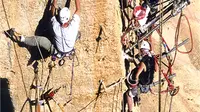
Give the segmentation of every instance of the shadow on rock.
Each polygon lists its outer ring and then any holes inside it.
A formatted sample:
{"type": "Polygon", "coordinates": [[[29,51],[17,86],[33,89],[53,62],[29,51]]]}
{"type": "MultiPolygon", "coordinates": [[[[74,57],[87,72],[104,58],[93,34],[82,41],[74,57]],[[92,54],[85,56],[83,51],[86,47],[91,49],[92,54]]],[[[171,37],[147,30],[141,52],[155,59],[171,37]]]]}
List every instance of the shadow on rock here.
{"type": "Polygon", "coordinates": [[[1,101],[0,100],[1,104],[1,107],[0,105],[1,109],[1,112],[14,112],[14,108],[10,95],[9,87],[9,83],[8,79],[4,78],[0,78],[0,87],[1,101]]]}

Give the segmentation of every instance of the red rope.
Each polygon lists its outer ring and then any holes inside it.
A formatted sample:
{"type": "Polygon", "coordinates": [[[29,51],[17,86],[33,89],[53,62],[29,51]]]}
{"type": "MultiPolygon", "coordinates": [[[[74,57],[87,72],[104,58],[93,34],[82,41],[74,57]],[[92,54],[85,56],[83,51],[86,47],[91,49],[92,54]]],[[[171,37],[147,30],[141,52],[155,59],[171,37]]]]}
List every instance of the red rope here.
{"type": "MultiPolygon", "coordinates": [[[[170,49],[167,43],[164,39],[162,35],[161,34],[159,29],[156,30],[158,34],[162,39],[162,43],[163,42],[165,49],[166,47],[169,52],[170,50],[170,49]]],[[[167,59],[169,66],[168,65],[167,69],[168,67],[167,74],[172,74],[172,68],[173,64],[171,62],[170,58],[167,58],[167,59]]],[[[174,60],[175,60],[175,59],[174,58],[174,60]]],[[[158,63],[158,62],[157,61],[157,63],[158,63]]]]}
{"type": "Polygon", "coordinates": [[[193,39],[192,32],[189,20],[190,19],[186,18],[188,17],[183,14],[181,14],[179,20],[177,29],[178,33],[177,31],[178,35],[177,33],[177,38],[175,38],[175,44],[178,52],[185,54],[190,54],[188,53],[192,52],[193,48],[193,39]],[[181,20],[182,16],[185,17],[186,20],[189,28],[190,35],[191,45],[191,49],[189,51],[183,52],[185,51],[180,51],[177,46],[178,46],[178,38],[180,27],[181,20]]]}
{"type": "Polygon", "coordinates": [[[177,28],[175,34],[175,46],[177,50],[175,52],[174,58],[172,64],[173,65],[174,64],[177,53],[177,51],[183,54],[187,54],[191,52],[192,52],[193,48],[193,40],[192,33],[190,25],[189,20],[186,16],[182,14],[182,11],[181,13],[178,21],[177,28]],[[186,18],[188,26],[189,26],[190,35],[191,45],[191,49],[188,51],[184,52],[179,50],[178,47],[178,39],[179,35],[180,31],[179,33],[180,27],[180,25],[182,16],[184,16],[186,18]]]}

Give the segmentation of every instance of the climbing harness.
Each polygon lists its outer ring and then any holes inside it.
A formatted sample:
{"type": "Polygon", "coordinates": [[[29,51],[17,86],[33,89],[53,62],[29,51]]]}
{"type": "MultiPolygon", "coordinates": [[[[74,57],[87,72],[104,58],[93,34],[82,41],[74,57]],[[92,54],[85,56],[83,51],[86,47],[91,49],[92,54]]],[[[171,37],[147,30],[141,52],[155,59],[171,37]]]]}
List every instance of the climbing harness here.
{"type": "MultiPolygon", "coordinates": [[[[59,66],[63,66],[65,62],[65,59],[63,58],[68,57],[71,61],[72,59],[75,55],[75,49],[72,49],[70,52],[66,53],[56,54],[59,58],[58,54],[59,55],[61,56],[58,63],[59,63],[59,66]]],[[[54,56],[54,58],[55,58],[55,57],[54,56]]]]}

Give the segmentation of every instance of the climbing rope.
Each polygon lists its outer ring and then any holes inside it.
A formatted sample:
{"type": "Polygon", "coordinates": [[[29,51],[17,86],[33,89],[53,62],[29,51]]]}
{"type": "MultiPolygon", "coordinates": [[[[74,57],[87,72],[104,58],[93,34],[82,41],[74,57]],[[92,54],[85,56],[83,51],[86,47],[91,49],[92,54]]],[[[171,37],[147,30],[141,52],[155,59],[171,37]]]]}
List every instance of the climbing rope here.
{"type": "MultiPolygon", "coordinates": [[[[162,54],[162,32],[163,28],[162,30],[163,26],[162,28],[163,14],[163,9],[162,11],[163,7],[163,4],[161,4],[160,6],[159,4],[160,13],[160,17],[159,22],[160,26],[159,30],[160,28],[160,36],[159,41],[160,45],[159,47],[160,57],[162,54]]],[[[161,83],[160,83],[159,84],[158,88],[159,92],[159,98],[158,96],[159,100],[158,107],[158,111],[161,112],[161,85],[162,87],[161,83]]],[[[161,58],[159,58],[159,78],[158,76],[159,82],[162,82],[161,81],[161,73],[162,75],[161,71],[162,73],[161,68],[161,61],[162,63],[161,58]]],[[[160,1],[163,2],[163,0],[160,1]]]]}
{"type": "Polygon", "coordinates": [[[175,36],[175,45],[177,49],[178,52],[185,54],[189,54],[193,49],[193,43],[192,30],[191,29],[189,20],[185,14],[181,14],[183,13],[181,12],[178,22],[176,31],[175,36]],[[191,44],[191,48],[189,51],[183,52],[185,51],[180,51],[177,46],[178,46],[178,40],[180,31],[181,21],[181,20],[183,16],[186,20],[189,28],[190,36],[191,44]]]}
{"type": "Polygon", "coordinates": [[[186,17],[183,13],[182,15],[182,11],[181,9],[181,13],[179,17],[176,30],[175,35],[175,45],[176,51],[174,55],[174,60],[173,58],[172,66],[175,62],[176,56],[177,56],[177,52],[184,53],[182,54],[187,54],[191,52],[192,52],[193,48],[193,40],[192,31],[190,26],[189,19],[187,17],[187,15],[186,17]],[[189,28],[190,35],[191,45],[191,49],[188,51],[184,52],[179,50],[178,47],[178,40],[180,32],[180,29],[182,16],[185,17],[186,20],[189,28]]]}
{"type": "Polygon", "coordinates": [[[73,55],[72,66],[71,72],[72,76],[71,74],[71,79],[70,92],[70,100],[68,101],[72,100],[72,90],[74,77],[74,57],[73,55]]]}
{"type": "Polygon", "coordinates": [[[115,108],[114,109],[115,105],[115,96],[117,89],[116,91],[117,87],[115,85],[113,95],[112,108],[112,112],[114,112],[115,108]]]}
{"type": "MultiPolygon", "coordinates": [[[[8,27],[10,30],[10,25],[8,20],[8,16],[5,9],[4,1],[2,0],[2,4],[4,11],[5,16],[8,27]]],[[[9,49],[8,47],[9,53],[9,62],[10,66],[12,66],[11,55],[10,51],[11,53],[11,39],[8,44],[9,49]]],[[[10,68],[9,67],[9,69],[10,69],[10,68]]]]}
{"type": "Polygon", "coordinates": [[[35,87],[36,92],[35,90],[35,95],[36,99],[35,97],[36,104],[35,107],[35,112],[40,112],[40,106],[39,102],[40,100],[40,96],[39,92],[40,90],[38,84],[38,67],[36,67],[34,71],[35,73],[35,77],[34,75],[35,79],[35,83],[36,89],[35,87]]]}
{"type": "MultiPolygon", "coordinates": [[[[37,47],[39,51],[40,55],[42,59],[42,63],[43,65],[43,61],[46,62],[44,59],[44,56],[43,56],[39,45],[37,40],[36,39],[35,35],[34,38],[36,42],[37,47]]],[[[25,10],[26,18],[27,18],[29,26],[30,26],[31,32],[33,32],[33,30],[29,19],[28,18],[26,8],[25,10]]],[[[43,75],[43,74],[42,73],[42,75],[43,75]]]]}
{"type": "MultiPolygon", "coordinates": [[[[191,29],[190,24],[188,19],[185,15],[181,14],[183,13],[181,12],[178,22],[176,31],[175,36],[175,46],[176,50],[175,55],[172,63],[172,59],[171,61],[170,56],[167,56],[168,64],[167,68],[168,66],[167,74],[172,74],[172,67],[175,61],[176,56],[177,52],[184,53],[182,54],[187,54],[191,52],[193,48],[193,41],[191,29]],[[185,52],[179,50],[178,47],[178,40],[180,28],[181,18],[183,16],[186,18],[188,26],[189,26],[190,35],[191,45],[191,49],[189,51],[185,52]]],[[[164,39],[158,29],[157,32],[160,36],[161,38],[162,36],[162,42],[166,45],[162,45],[167,48],[169,52],[169,48],[166,43],[164,39]]],[[[171,95],[170,103],[169,106],[170,106],[169,108],[169,112],[171,112],[172,104],[173,95],[171,95]]],[[[165,106],[164,109],[166,108],[165,106]]]]}
{"type": "Polygon", "coordinates": [[[71,69],[72,67],[71,72],[71,78],[70,91],[69,96],[70,94],[69,98],[68,102],[67,100],[66,103],[62,106],[66,106],[72,99],[72,90],[73,86],[74,74],[74,64],[75,60],[74,62],[75,54],[72,59],[72,65],[71,69]]]}
{"type": "Polygon", "coordinates": [[[121,87],[122,83],[119,83],[119,85],[114,87],[113,97],[112,108],[112,112],[115,112],[113,111],[117,112],[118,106],[118,101],[120,100],[119,97],[120,90],[122,93],[122,91],[121,87]]]}
{"type": "Polygon", "coordinates": [[[120,100],[119,97],[120,91],[122,94],[122,83],[120,83],[118,87],[118,90],[116,95],[117,95],[116,101],[117,99],[116,104],[115,112],[117,112],[118,106],[118,101],[120,100]]]}
{"type": "MultiPolygon", "coordinates": [[[[159,36],[161,37],[163,46],[165,48],[164,51],[165,49],[165,53],[167,53],[171,50],[170,49],[168,45],[161,34],[159,30],[158,29],[156,30],[159,36]]],[[[171,56],[169,55],[165,56],[167,57],[168,65],[169,66],[166,65],[167,69],[168,67],[167,73],[168,74],[172,74],[172,66],[173,64],[171,62],[171,56]]],[[[165,66],[165,63],[161,62],[164,64],[165,66]]],[[[161,55],[160,54],[160,56],[161,56],[161,55]]]]}
{"type": "MultiPolygon", "coordinates": [[[[36,44],[37,48],[42,59],[42,73],[41,71],[42,75],[41,73],[41,78],[40,85],[41,85],[44,73],[43,75],[44,72],[43,70],[44,68],[44,63],[43,62],[47,62],[44,60],[44,57],[39,46],[38,41],[37,42],[35,35],[34,37],[36,44]]],[[[24,9],[27,20],[31,30],[31,32],[33,32],[33,28],[32,27],[29,19],[28,18],[26,9],[24,9]]],[[[45,2],[46,4],[46,1],[45,2]]]]}
{"type": "MultiPolygon", "coordinates": [[[[37,48],[42,59],[41,63],[42,62],[42,71],[40,84],[39,84],[39,80],[38,73],[35,73],[35,77],[34,75],[35,79],[36,85],[36,96],[35,100],[37,101],[35,107],[36,105],[36,110],[39,111],[40,111],[40,106],[39,102],[40,92],[38,88],[39,88],[39,85],[41,86],[43,78],[44,73],[43,75],[44,69],[44,63],[43,62],[45,62],[44,57],[42,53],[39,45],[37,40],[35,36],[34,37],[36,44],[37,48]]],[[[26,9],[23,10],[25,10],[25,14],[29,25],[31,30],[32,33],[33,31],[29,18],[28,20],[28,18],[26,9]]],[[[44,89],[42,93],[44,92],[45,88],[44,89]]]]}
{"type": "Polygon", "coordinates": [[[52,65],[54,64],[54,62],[50,62],[48,66],[49,68],[49,74],[46,81],[45,85],[44,85],[42,94],[46,91],[44,90],[48,90],[49,86],[49,83],[50,77],[52,74],[52,68],[56,65],[52,65]]]}
{"type": "Polygon", "coordinates": [[[7,13],[5,8],[4,1],[2,0],[2,4],[4,11],[5,16],[7,24],[9,29],[11,28],[9,22],[7,13]]]}
{"type": "MultiPolygon", "coordinates": [[[[193,48],[193,42],[192,33],[190,25],[189,20],[183,13],[182,15],[182,9],[181,12],[180,16],[178,20],[177,27],[175,34],[175,46],[176,50],[175,55],[173,61],[174,62],[172,62],[168,60],[169,64],[169,67],[167,68],[169,68],[167,73],[170,73],[168,72],[172,73],[172,70],[171,69],[175,61],[177,53],[178,52],[185,54],[187,54],[191,52],[193,48]],[[180,32],[180,26],[182,17],[185,17],[186,20],[189,28],[190,34],[191,45],[191,49],[188,51],[184,52],[179,50],[178,47],[178,40],[180,32]]],[[[171,95],[169,107],[169,112],[173,111],[172,110],[172,107],[173,95],[171,95]]]]}
{"type": "MultiPolygon", "coordinates": [[[[28,94],[25,84],[22,70],[20,63],[18,54],[16,49],[17,49],[14,42],[13,43],[14,49],[16,57],[20,71],[21,77],[22,75],[22,80],[25,91],[26,96],[28,96],[28,94]]],[[[2,4],[5,16],[7,24],[9,29],[11,29],[8,18],[7,13],[5,8],[4,1],[2,0],[2,4]]]]}

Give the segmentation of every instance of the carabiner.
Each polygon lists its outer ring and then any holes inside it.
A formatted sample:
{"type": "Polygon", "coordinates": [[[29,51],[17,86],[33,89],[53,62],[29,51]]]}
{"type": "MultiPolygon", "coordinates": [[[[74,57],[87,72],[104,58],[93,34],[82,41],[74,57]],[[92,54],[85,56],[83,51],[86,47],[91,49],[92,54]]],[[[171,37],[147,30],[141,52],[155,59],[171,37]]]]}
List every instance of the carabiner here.
{"type": "Polygon", "coordinates": [[[58,63],[59,63],[59,67],[60,66],[64,65],[65,61],[65,59],[63,58],[61,59],[60,59],[58,63]]]}

